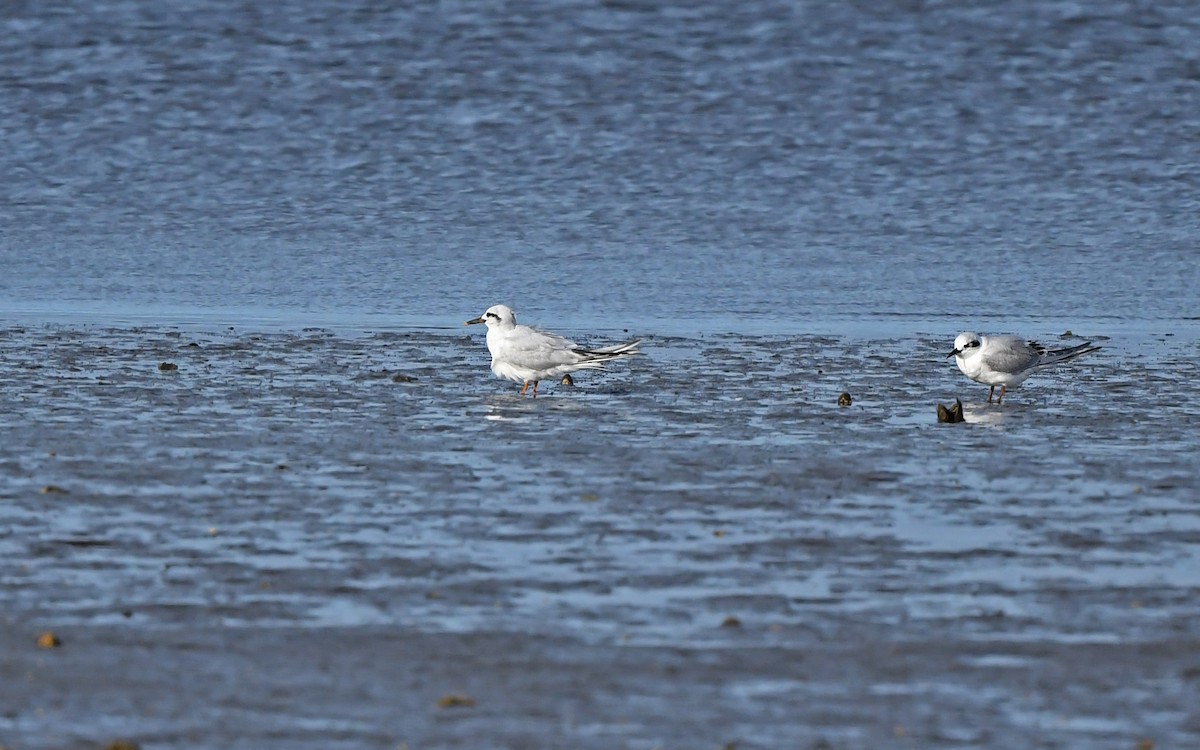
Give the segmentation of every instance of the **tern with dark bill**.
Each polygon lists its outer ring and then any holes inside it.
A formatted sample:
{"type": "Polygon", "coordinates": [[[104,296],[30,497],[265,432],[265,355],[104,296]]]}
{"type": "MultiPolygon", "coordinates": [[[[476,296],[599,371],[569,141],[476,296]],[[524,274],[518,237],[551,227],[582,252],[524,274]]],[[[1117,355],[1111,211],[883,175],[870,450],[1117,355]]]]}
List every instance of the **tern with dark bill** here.
{"type": "Polygon", "coordinates": [[[1001,388],[997,404],[1001,403],[1007,389],[1017,387],[1029,376],[1039,371],[1101,349],[1088,342],[1069,348],[1050,350],[1034,341],[1027,341],[1015,336],[982,336],[973,332],[963,332],[956,337],[953,350],[946,357],[954,357],[958,368],[971,380],[991,386],[987,402],[991,404],[996,385],[1001,388]]]}
{"type": "Polygon", "coordinates": [[[496,376],[523,383],[521,394],[525,395],[532,383],[532,396],[536,397],[539,380],[561,377],[576,370],[601,368],[610,361],[640,354],[637,349],[640,340],[601,348],[584,348],[559,335],[516,322],[515,314],[511,308],[501,304],[488,308],[482,316],[466,321],[465,325],[483,324],[487,326],[486,342],[492,356],[491,369],[496,376]]]}

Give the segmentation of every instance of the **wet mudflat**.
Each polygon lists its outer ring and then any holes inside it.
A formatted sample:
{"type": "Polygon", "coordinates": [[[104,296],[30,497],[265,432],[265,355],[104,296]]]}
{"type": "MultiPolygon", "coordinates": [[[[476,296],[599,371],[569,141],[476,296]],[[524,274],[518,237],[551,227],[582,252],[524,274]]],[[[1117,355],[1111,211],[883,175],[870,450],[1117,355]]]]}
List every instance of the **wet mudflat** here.
{"type": "Polygon", "coordinates": [[[1188,747],[1200,743],[1200,482],[1196,470],[1200,351],[1194,329],[1168,336],[1163,329],[1101,339],[1104,351],[1031,380],[997,408],[946,359],[947,332],[918,333],[881,343],[851,336],[646,336],[645,357],[521,400],[514,384],[492,379],[481,337],[455,331],[367,332],[35,326],[0,330],[0,742],[10,749],[95,747],[118,737],[149,747],[672,748],[1188,747]],[[938,425],[934,405],[963,398],[966,423],[938,425]],[[36,649],[36,635],[52,629],[61,647],[36,649]]]}

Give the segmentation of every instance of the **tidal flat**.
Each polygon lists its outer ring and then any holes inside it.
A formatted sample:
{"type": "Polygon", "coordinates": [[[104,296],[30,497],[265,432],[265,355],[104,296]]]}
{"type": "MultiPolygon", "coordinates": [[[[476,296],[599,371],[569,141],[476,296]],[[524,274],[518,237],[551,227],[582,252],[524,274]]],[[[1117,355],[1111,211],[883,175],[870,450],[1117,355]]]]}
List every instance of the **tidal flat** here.
{"type": "Polygon", "coordinates": [[[996,407],[945,358],[946,337],[919,333],[882,341],[848,336],[645,336],[645,356],[522,399],[517,385],[491,377],[481,337],[455,332],[57,326],[0,328],[0,673],[0,741],[13,750],[98,747],[115,738],[152,746],[411,748],[1184,747],[1200,742],[1200,633],[1195,604],[1200,582],[1200,481],[1197,474],[1200,350],[1195,337],[1145,332],[1101,338],[1102,352],[1031,379],[996,407]],[[965,423],[938,424],[937,403],[963,400],[965,423]],[[55,649],[35,645],[47,630],[61,640],[55,649]]]}

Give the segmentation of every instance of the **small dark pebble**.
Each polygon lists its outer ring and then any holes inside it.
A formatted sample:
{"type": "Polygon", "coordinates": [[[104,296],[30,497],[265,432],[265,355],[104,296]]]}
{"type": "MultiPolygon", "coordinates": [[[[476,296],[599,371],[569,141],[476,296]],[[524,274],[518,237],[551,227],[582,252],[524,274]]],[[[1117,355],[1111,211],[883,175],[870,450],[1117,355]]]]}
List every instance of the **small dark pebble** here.
{"type": "Polygon", "coordinates": [[[41,649],[51,649],[56,648],[62,645],[61,641],[52,631],[46,631],[38,635],[36,642],[37,647],[41,649]]]}
{"type": "Polygon", "coordinates": [[[459,694],[447,694],[440,698],[437,703],[438,708],[467,708],[475,706],[475,701],[468,696],[459,694]]]}
{"type": "Polygon", "coordinates": [[[736,628],[741,627],[742,624],[739,618],[732,616],[728,616],[721,622],[721,627],[726,628],[736,628]]]}
{"type": "Polygon", "coordinates": [[[937,406],[938,423],[958,423],[964,421],[963,408],[960,400],[956,398],[954,405],[948,408],[939,403],[937,406]]]}
{"type": "Polygon", "coordinates": [[[839,395],[837,404],[840,406],[849,406],[853,403],[851,395],[847,392],[843,392],[839,395]]]}
{"type": "Polygon", "coordinates": [[[114,740],[105,745],[105,750],[140,750],[140,746],[136,742],[125,740],[114,740]]]}
{"type": "Polygon", "coordinates": [[[397,373],[392,377],[392,381],[398,383],[407,383],[416,382],[417,378],[412,376],[403,374],[401,373],[397,373]]]}
{"type": "Polygon", "coordinates": [[[561,381],[561,385],[566,386],[574,386],[574,381],[569,373],[564,375],[561,381]]]}
{"type": "Polygon", "coordinates": [[[158,369],[161,371],[173,371],[178,370],[178,366],[176,364],[168,362],[163,362],[159,364],[158,369]]]}
{"type": "Polygon", "coordinates": [[[75,538],[71,539],[64,539],[54,540],[55,542],[77,548],[95,548],[112,546],[113,542],[109,540],[89,538],[75,538]]]}
{"type": "Polygon", "coordinates": [[[40,489],[40,494],[69,494],[67,490],[57,485],[46,485],[40,489]]]}

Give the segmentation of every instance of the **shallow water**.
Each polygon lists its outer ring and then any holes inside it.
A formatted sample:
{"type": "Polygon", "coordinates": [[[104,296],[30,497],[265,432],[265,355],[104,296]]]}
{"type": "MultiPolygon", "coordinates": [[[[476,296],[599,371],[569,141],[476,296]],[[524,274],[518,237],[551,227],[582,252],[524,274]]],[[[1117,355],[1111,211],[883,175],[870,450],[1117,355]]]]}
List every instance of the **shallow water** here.
{"type": "MultiPolygon", "coordinates": [[[[522,400],[514,384],[490,378],[481,336],[437,333],[54,327],[4,329],[2,429],[21,443],[6,450],[0,496],[0,567],[8,626],[32,638],[32,627],[53,627],[68,644],[38,661],[74,660],[72,641],[116,638],[99,652],[174,643],[136,668],[153,675],[197,648],[219,660],[230,639],[310,641],[304,630],[356,642],[354,631],[389,642],[399,632],[472,639],[460,647],[479,703],[512,716],[516,729],[466,734],[510,747],[527,731],[575,746],[652,746],[655,738],[768,747],[806,737],[860,747],[896,727],[880,722],[879,701],[892,706],[906,746],[923,747],[1035,737],[1046,746],[1155,742],[1185,746],[1196,734],[1195,592],[1200,583],[1200,486],[1194,468],[1200,336],[1165,335],[1104,339],[1101,352],[1028,382],[995,407],[944,358],[942,337],[923,334],[884,343],[838,336],[646,337],[647,356],[522,400]],[[513,637],[533,673],[582,669],[594,659],[636,659],[604,679],[659,701],[693,678],[718,692],[687,699],[727,720],[718,736],[689,727],[692,709],[619,728],[625,699],[610,695],[596,713],[606,730],[593,738],[568,721],[563,704],[593,695],[588,684],[514,698],[508,673],[492,664],[490,639],[513,637]],[[933,650],[921,667],[895,676],[860,650],[884,644],[898,653],[933,650]],[[1121,690],[1077,661],[1088,648],[1121,666],[1121,690]],[[955,395],[966,398],[966,424],[938,425],[933,406],[955,395]],[[792,669],[737,666],[763,650],[797,661],[792,669]],[[688,655],[666,673],[629,653],[688,655]],[[828,717],[829,697],[848,690],[866,702],[828,717]],[[830,663],[828,674],[809,673],[809,659],[830,663]],[[786,721],[762,713],[782,701],[786,721]],[[855,396],[852,407],[836,405],[843,389],[855,396]]],[[[305,706],[308,728],[222,712],[222,726],[202,729],[203,742],[366,742],[372,715],[392,742],[458,747],[429,698],[419,717],[394,723],[386,706],[364,707],[367,723],[335,731],[340,701],[305,706]]],[[[9,692],[0,727],[25,747],[52,747],[110,732],[101,716],[66,704],[47,710],[9,692]]],[[[125,716],[124,732],[162,742],[201,730],[152,718],[164,700],[130,686],[143,709],[125,716]]],[[[448,658],[396,648],[437,686],[448,658]]],[[[356,680],[361,689],[384,689],[396,675],[368,663],[356,680]]],[[[200,706],[217,698],[201,682],[189,689],[200,706]]],[[[248,663],[277,658],[268,640],[248,663]]]]}
{"type": "Polygon", "coordinates": [[[1200,19],[1191,2],[835,3],[448,2],[388,8],[368,1],[286,0],[268,5],[102,1],[78,8],[26,3],[0,18],[0,744],[11,749],[92,747],[121,736],[148,746],[412,748],[1083,748],[1200,746],[1196,600],[1200,583],[1195,382],[1200,361],[1199,164],[1200,19]],[[529,321],[594,344],[643,337],[646,356],[523,400],[489,373],[482,336],[460,324],[501,301],[529,321]],[[1102,343],[1103,351],[1033,379],[996,407],[943,356],[962,329],[1102,343]],[[934,405],[964,399],[967,423],[938,425],[934,405]],[[36,634],[53,627],[63,646],[35,650],[36,634]],[[475,705],[440,708],[438,699],[460,692],[475,705]]]}
{"type": "Polygon", "coordinates": [[[589,330],[637,327],[660,332],[825,332],[823,321],[894,316],[944,319],[945,331],[1018,325],[1015,316],[1113,320],[1194,318],[1200,282],[1194,239],[1200,232],[1199,145],[1192,116],[1200,107],[1200,18],[1191,3],[1071,2],[841,4],[756,1],[675,7],[635,2],[489,2],[385,8],[366,1],[286,0],[266,8],[205,1],[171,14],[148,2],[99,2],[67,12],[30,4],[7,15],[0,43],[0,312],[39,322],[62,314],[149,324],[267,319],[289,326],[447,325],[503,301],[530,321],[589,330]]]}

